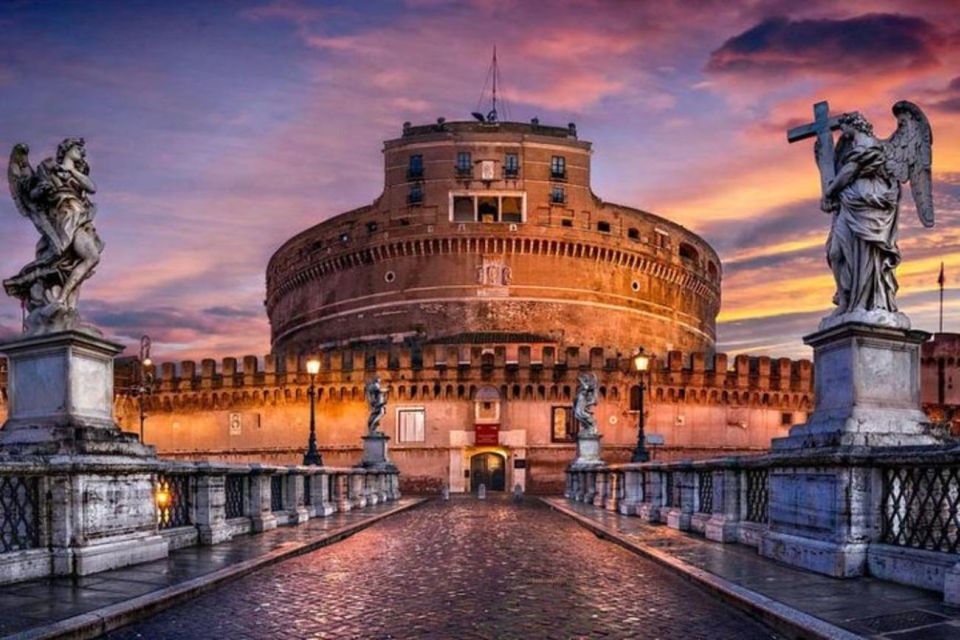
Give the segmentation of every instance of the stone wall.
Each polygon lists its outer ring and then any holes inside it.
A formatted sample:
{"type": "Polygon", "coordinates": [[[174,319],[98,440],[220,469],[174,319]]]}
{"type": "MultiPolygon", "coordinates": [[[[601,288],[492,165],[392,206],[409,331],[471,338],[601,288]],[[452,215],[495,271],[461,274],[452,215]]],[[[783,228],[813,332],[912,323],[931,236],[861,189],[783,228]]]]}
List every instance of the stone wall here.
{"type": "Polygon", "coordinates": [[[715,340],[715,319],[720,303],[720,260],[707,242],[676,223],[644,211],[601,201],[590,189],[590,143],[578,139],[574,130],[510,123],[478,127],[470,123],[446,123],[436,126],[406,128],[403,137],[385,142],[385,190],[371,205],[336,215],[288,240],[273,256],[268,264],[266,307],[271,322],[273,353],[305,353],[359,341],[368,343],[430,340],[462,333],[528,333],[584,348],[599,346],[627,351],[641,345],[654,353],[712,351],[715,340]],[[526,205],[523,222],[463,222],[451,219],[452,198],[462,194],[522,194],[526,205]],[[507,179],[500,170],[506,153],[513,152],[521,159],[518,175],[507,179]],[[454,168],[458,152],[469,152],[474,164],[468,173],[454,168]],[[554,178],[550,167],[553,156],[565,157],[565,174],[554,178]],[[423,157],[423,172],[411,177],[408,160],[413,154],[423,157]],[[497,166],[493,179],[483,179],[479,166],[486,161],[497,166]],[[562,187],[566,200],[553,203],[550,191],[562,187]],[[407,196],[414,187],[422,191],[422,199],[412,204],[407,196]]]}

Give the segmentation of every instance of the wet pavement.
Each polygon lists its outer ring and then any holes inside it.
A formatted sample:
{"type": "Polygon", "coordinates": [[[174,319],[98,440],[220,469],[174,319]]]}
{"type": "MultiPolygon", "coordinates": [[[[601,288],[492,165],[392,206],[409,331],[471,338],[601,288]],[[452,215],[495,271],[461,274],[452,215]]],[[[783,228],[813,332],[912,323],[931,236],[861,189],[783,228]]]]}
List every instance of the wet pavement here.
{"type": "Polygon", "coordinates": [[[394,515],[341,542],[253,573],[141,622],[108,634],[110,640],[210,638],[295,638],[456,639],[619,638],[756,639],[777,637],[768,629],[663,567],[601,539],[533,498],[519,504],[497,495],[483,502],[467,495],[445,502],[437,500],[413,510],[394,515]]]}

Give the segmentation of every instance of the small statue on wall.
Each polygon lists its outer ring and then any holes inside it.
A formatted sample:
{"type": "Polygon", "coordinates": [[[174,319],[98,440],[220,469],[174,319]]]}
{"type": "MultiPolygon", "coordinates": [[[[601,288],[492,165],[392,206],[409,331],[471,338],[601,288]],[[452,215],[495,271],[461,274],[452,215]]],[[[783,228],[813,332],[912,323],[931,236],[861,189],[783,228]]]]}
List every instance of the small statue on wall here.
{"type": "Polygon", "coordinates": [[[368,435],[374,435],[380,433],[379,428],[380,423],[386,413],[386,407],[387,403],[386,392],[382,387],[381,381],[379,377],[375,377],[365,385],[365,395],[370,411],[367,425],[368,429],[368,435]]]}
{"type": "Polygon", "coordinates": [[[598,379],[594,373],[585,373],[578,376],[578,386],[574,402],[573,412],[575,420],[580,424],[579,435],[592,436],[597,434],[596,418],[593,413],[597,400],[598,379]]]}
{"type": "Polygon", "coordinates": [[[18,211],[32,222],[40,234],[34,260],[23,267],[17,275],[5,280],[3,284],[7,294],[21,300],[27,312],[24,331],[28,335],[39,335],[61,331],[81,329],[94,332],[93,328],[81,326],[77,305],[81,284],[93,275],[104,246],[93,225],[96,207],[88,196],[96,192],[96,186],[89,176],[90,170],[86,160],[85,141],[81,138],[67,138],[58,147],[55,158],[47,158],[34,169],[30,166],[28,145],[16,144],[11,153],[8,169],[9,188],[18,211]]]}

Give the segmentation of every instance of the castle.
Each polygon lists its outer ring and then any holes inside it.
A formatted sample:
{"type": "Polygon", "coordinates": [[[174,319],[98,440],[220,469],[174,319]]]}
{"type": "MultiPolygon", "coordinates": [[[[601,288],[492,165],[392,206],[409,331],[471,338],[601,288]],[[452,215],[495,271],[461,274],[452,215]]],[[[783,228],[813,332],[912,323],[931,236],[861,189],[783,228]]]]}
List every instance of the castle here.
{"type": "MultiPolygon", "coordinates": [[[[737,356],[731,370],[726,355],[715,353],[715,318],[720,306],[721,262],[708,243],[683,227],[652,213],[603,201],[590,190],[591,143],[578,139],[576,128],[512,122],[444,122],[421,126],[404,123],[401,137],[384,142],[384,192],[371,204],[333,217],[294,236],[275,252],[267,268],[265,306],[271,324],[272,354],[261,360],[253,356],[161,365],[157,392],[145,397],[145,441],[172,457],[299,463],[307,440],[308,419],[306,359],[318,357],[318,443],[327,464],[348,465],[357,461],[366,420],[363,382],[378,374],[389,389],[388,413],[381,426],[391,438],[391,456],[401,471],[405,490],[470,490],[481,482],[491,489],[522,487],[532,492],[561,490],[564,469],[573,457],[576,429],[570,410],[578,373],[587,369],[599,375],[600,397],[596,412],[607,459],[625,461],[636,443],[640,387],[629,358],[640,347],[655,358],[647,383],[647,430],[658,460],[763,450],[793,424],[803,422],[812,403],[811,362],[737,356]]],[[[139,430],[140,400],[121,391],[116,400],[117,417],[129,432],[139,430]]]]}

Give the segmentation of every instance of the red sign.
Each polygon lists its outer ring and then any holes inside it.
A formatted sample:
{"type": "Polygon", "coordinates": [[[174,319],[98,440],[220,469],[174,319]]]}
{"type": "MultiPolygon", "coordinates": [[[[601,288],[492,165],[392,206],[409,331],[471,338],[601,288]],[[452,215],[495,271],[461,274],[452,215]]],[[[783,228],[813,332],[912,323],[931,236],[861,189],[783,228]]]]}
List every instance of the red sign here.
{"type": "Polygon", "coordinates": [[[495,424],[477,424],[475,427],[475,446],[499,446],[499,425],[495,424]]]}

